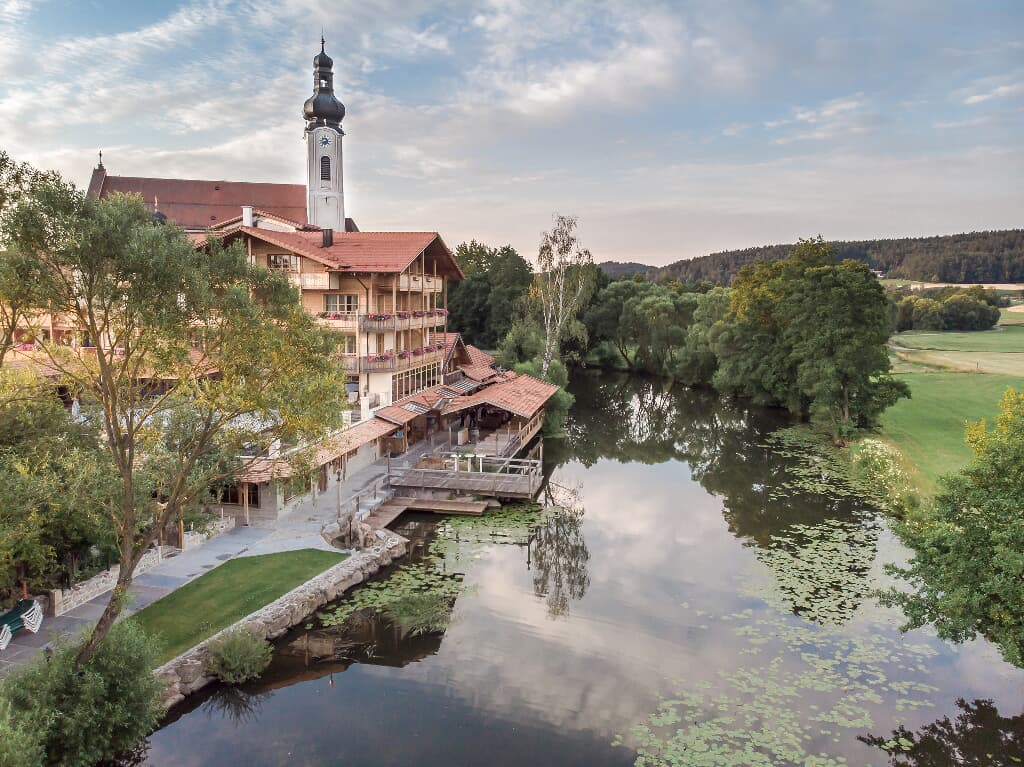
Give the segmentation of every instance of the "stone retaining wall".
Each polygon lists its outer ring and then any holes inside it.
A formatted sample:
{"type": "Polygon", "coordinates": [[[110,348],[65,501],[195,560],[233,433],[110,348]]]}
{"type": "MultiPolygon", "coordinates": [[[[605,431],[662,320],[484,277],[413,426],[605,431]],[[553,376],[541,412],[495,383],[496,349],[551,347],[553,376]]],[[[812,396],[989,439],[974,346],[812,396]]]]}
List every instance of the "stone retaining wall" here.
{"type": "MultiPolygon", "coordinates": [[[[109,569],[68,589],[59,589],[48,591],[49,613],[53,616],[59,616],[95,598],[112,590],[116,584],[120,568],[118,564],[109,569]]],[[[163,560],[155,548],[150,548],[142,557],[136,569],[133,577],[143,574],[157,565],[163,560]]],[[[168,554],[178,551],[175,547],[164,546],[162,550],[164,559],[168,554]]]]}
{"type": "Polygon", "coordinates": [[[216,536],[233,529],[236,525],[236,519],[232,516],[226,516],[223,518],[217,518],[210,522],[207,528],[204,532],[196,531],[185,531],[183,550],[187,550],[192,549],[199,545],[216,536]]]}
{"type": "Polygon", "coordinates": [[[304,622],[315,610],[336,599],[380,569],[407,552],[407,539],[387,530],[377,531],[378,544],[357,553],[289,592],[273,602],[214,635],[160,667],[154,672],[166,685],[164,705],[169,708],[214,680],[206,671],[208,648],[224,633],[244,626],[259,637],[270,640],[280,637],[291,628],[304,622]]]}

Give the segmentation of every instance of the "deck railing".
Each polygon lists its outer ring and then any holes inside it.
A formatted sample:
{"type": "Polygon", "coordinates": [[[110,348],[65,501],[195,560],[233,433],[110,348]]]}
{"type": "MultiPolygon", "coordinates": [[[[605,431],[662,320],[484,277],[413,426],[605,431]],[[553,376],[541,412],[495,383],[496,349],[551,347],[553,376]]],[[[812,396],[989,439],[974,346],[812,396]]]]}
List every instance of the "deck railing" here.
{"type": "Polygon", "coordinates": [[[389,483],[391,487],[413,492],[418,489],[423,491],[446,490],[502,498],[534,498],[539,491],[542,481],[542,465],[539,460],[510,458],[495,456],[478,456],[474,454],[445,453],[440,456],[444,463],[444,468],[410,468],[394,470],[389,476],[389,483]]]}

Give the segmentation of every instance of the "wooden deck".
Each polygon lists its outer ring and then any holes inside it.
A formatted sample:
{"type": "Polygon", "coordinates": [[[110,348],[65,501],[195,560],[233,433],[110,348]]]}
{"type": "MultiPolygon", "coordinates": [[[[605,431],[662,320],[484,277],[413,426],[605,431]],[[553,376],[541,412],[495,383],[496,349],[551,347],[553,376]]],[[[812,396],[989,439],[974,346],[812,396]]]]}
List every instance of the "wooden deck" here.
{"type": "Polygon", "coordinates": [[[482,516],[488,505],[486,501],[462,501],[420,498],[402,496],[393,498],[376,509],[364,520],[374,529],[382,529],[393,523],[402,514],[407,511],[424,511],[447,515],[457,515],[482,516]]]}
{"type": "Polygon", "coordinates": [[[416,491],[442,491],[496,498],[519,499],[533,499],[539,491],[542,481],[542,468],[540,460],[505,458],[489,456],[447,454],[431,461],[430,467],[413,467],[392,472],[388,479],[390,486],[405,495],[417,496],[416,491]]]}

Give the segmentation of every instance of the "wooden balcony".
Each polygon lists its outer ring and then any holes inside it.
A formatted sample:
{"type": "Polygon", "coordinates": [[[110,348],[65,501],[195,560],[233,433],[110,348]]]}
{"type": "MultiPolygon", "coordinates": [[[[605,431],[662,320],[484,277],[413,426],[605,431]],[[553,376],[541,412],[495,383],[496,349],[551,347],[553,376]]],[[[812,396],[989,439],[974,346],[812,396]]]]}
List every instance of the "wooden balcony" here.
{"type": "Polygon", "coordinates": [[[295,286],[305,290],[330,290],[339,288],[340,282],[338,275],[325,272],[320,272],[302,273],[292,272],[288,274],[289,281],[295,286]]]}
{"type": "Polygon", "coordinates": [[[444,310],[400,310],[396,312],[385,312],[360,315],[360,331],[370,333],[379,333],[438,327],[445,323],[447,314],[444,310]],[[414,316],[418,314],[422,316],[414,316]]]}
{"type": "Polygon", "coordinates": [[[441,292],[443,288],[443,278],[428,275],[412,274],[401,274],[398,278],[398,283],[397,290],[405,292],[441,292]]]}
{"type": "Polygon", "coordinates": [[[360,372],[400,372],[435,362],[443,361],[444,355],[443,349],[416,354],[409,352],[406,356],[403,352],[364,356],[360,358],[360,372]]]}

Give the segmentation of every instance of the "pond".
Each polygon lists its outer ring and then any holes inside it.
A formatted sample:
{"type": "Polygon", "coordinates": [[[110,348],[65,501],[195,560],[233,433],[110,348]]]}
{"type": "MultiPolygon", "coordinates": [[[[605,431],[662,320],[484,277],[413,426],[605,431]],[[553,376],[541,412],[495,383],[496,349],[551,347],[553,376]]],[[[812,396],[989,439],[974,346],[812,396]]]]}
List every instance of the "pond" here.
{"type": "Polygon", "coordinates": [[[417,543],[416,555],[384,576],[394,588],[366,588],[283,639],[267,676],[243,689],[212,690],[186,701],[148,741],[144,762],[155,765],[617,765],[806,765],[1016,765],[1024,761],[1024,672],[1007,665],[984,640],[953,646],[926,629],[900,634],[901,614],[878,605],[871,592],[890,582],[883,564],[904,561],[907,553],[875,512],[856,497],[832,488],[771,434],[787,425],[778,413],[721,403],[715,396],[628,376],[577,374],[567,437],[544,445],[551,480],[547,497],[565,510],[556,514],[516,509],[479,520],[410,518],[398,529],[417,543]],[[404,598],[402,623],[377,615],[404,598]]]}

